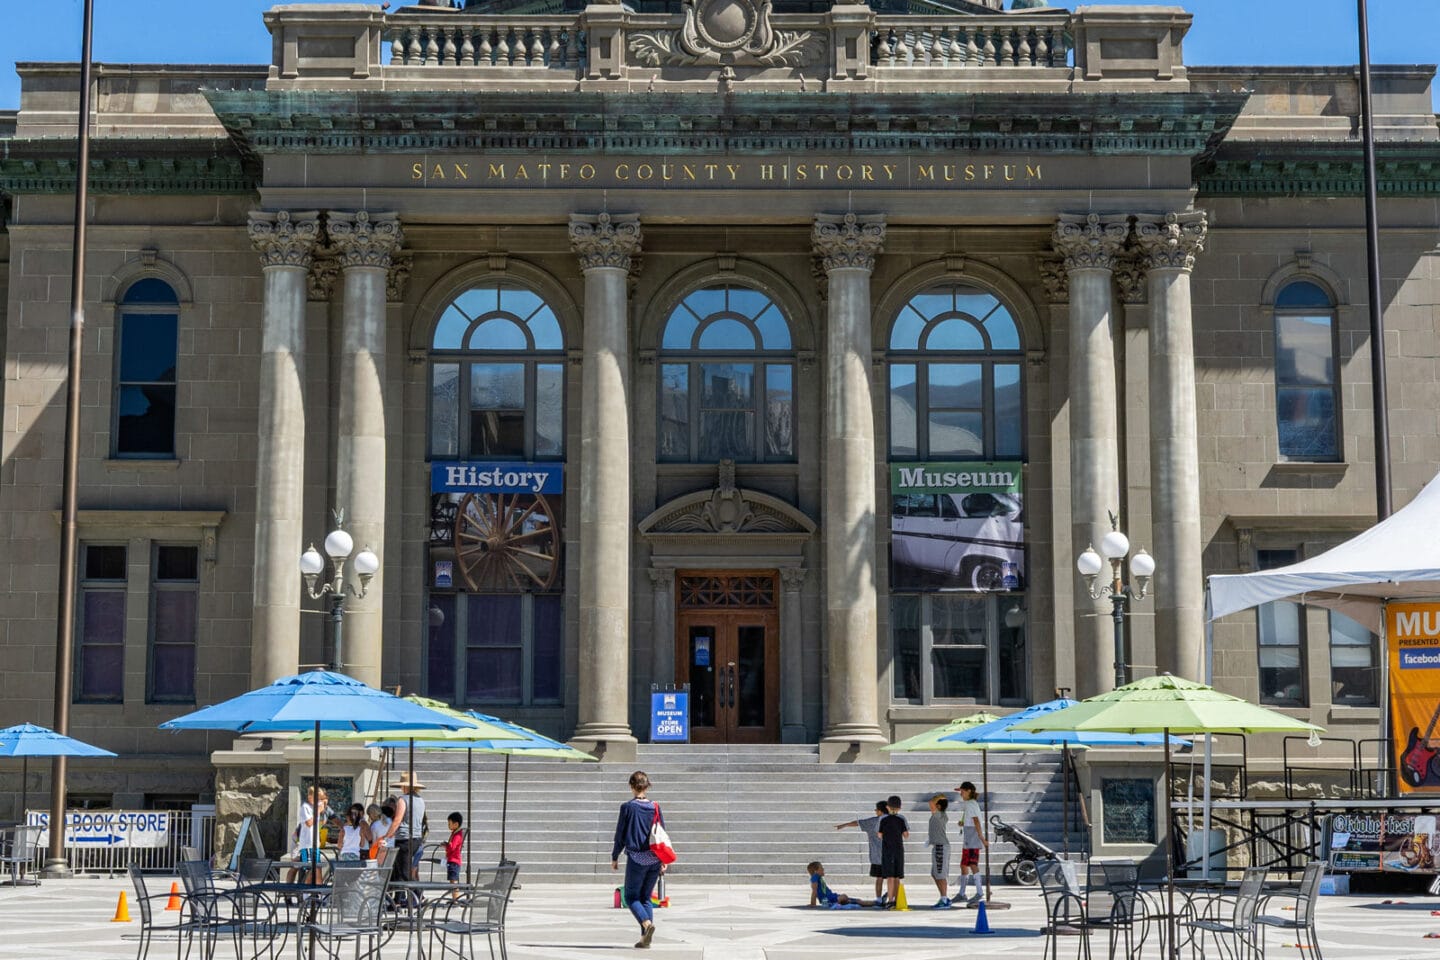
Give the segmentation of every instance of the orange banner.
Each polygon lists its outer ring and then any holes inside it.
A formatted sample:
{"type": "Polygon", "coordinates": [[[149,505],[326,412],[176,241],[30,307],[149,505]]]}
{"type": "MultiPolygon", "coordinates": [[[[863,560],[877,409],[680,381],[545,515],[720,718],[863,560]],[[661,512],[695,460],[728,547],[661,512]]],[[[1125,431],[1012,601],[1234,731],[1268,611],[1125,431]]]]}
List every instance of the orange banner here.
{"type": "Polygon", "coordinates": [[[1389,665],[1389,691],[1392,741],[1397,749],[1398,786],[1401,793],[1440,792],[1440,603],[1390,603],[1386,609],[1386,628],[1389,665]]]}

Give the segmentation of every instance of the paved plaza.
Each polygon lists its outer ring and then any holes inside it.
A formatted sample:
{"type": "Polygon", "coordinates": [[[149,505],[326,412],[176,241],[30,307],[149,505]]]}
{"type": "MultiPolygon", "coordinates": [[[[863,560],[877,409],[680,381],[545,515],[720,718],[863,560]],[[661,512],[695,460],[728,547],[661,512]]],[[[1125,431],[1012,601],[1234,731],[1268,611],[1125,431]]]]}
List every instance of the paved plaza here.
{"type": "MultiPolygon", "coordinates": [[[[889,960],[940,960],[1026,957],[1039,959],[1044,949],[1039,891],[1004,888],[1003,896],[1013,907],[989,914],[995,934],[985,937],[970,934],[976,914],[969,910],[890,912],[867,910],[836,911],[805,908],[808,891],[803,877],[789,886],[686,884],[680,876],[670,886],[673,907],[657,912],[657,936],[650,956],[675,960],[889,960]]],[[[5,931],[0,957],[30,960],[128,960],[135,957],[139,918],[128,924],[111,923],[119,892],[128,886],[119,878],[47,882],[39,888],[0,888],[0,924],[5,931]]],[[[599,884],[525,884],[516,894],[509,921],[509,954],[512,960],[560,960],[631,953],[636,930],[628,916],[611,907],[612,888],[599,884]]],[[[1440,957],[1440,939],[1426,939],[1427,932],[1440,932],[1440,900],[1417,894],[1387,905],[1384,896],[1324,897],[1319,928],[1326,960],[1419,960],[1440,957]]],[[[1284,933],[1268,937],[1266,956],[1283,958],[1304,956],[1284,933]]],[[[156,941],[150,955],[157,958],[173,955],[174,941],[156,941]]],[[[384,959],[405,957],[403,936],[383,950],[384,959]]],[[[933,902],[926,884],[914,884],[916,901],[933,902]]],[[[1077,942],[1067,938],[1061,956],[1072,956],[1077,942]]],[[[168,889],[168,879],[156,878],[151,888],[168,889]]],[[[1099,940],[1094,955],[1105,957],[1104,940],[1099,940]]],[[[837,884],[838,889],[860,889],[851,884],[837,884]]],[[[228,945],[218,955],[229,958],[228,945]]]]}

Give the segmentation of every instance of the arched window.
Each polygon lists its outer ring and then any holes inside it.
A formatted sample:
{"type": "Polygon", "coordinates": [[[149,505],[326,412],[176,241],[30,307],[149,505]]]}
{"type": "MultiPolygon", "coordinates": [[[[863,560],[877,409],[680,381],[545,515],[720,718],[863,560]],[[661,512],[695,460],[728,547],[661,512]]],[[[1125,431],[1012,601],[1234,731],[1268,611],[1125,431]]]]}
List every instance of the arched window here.
{"type": "Polygon", "coordinates": [[[435,326],[430,357],[430,452],[433,460],[473,457],[525,460],[558,460],[564,458],[564,342],[560,324],[552,308],[535,292],[512,283],[490,283],[466,290],[447,305],[435,326]]]}
{"type": "Polygon", "coordinates": [[[117,314],[115,387],[112,408],[112,455],[118,458],[147,459],[174,458],[175,450],[176,376],[179,303],[173,287],[158,278],[143,278],[131,284],[121,298],[117,314]]]}
{"type": "Polygon", "coordinates": [[[766,294],[751,288],[723,283],[696,290],[675,307],[664,325],[660,350],[658,460],[675,462],[717,462],[725,458],[745,462],[794,460],[794,356],[788,323],[778,306],[766,294]]]}
{"type": "Polygon", "coordinates": [[[1335,310],[1330,296],[1317,284],[1308,280],[1296,280],[1286,285],[1275,299],[1275,369],[1277,428],[1280,458],[1289,461],[1336,461],[1340,458],[1337,380],[1335,365],[1335,310]]]}
{"type": "Polygon", "coordinates": [[[892,328],[888,354],[890,425],[889,451],[891,460],[960,459],[1014,459],[1023,455],[1023,411],[1021,377],[1021,345],[1018,327],[1007,308],[991,293],[972,286],[949,284],[932,288],[911,298],[897,317],[892,328]]]}

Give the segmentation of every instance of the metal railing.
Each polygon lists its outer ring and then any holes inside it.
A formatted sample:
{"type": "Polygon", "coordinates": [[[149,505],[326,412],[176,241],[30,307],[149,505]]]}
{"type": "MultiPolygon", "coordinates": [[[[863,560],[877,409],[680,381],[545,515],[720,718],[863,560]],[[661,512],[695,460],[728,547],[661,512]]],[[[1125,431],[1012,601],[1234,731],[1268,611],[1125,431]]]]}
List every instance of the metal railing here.
{"type": "MultiPolygon", "coordinates": [[[[101,844],[82,846],[67,845],[65,854],[74,873],[115,875],[125,872],[132,863],[147,872],[173,873],[179,861],[181,846],[196,846],[207,860],[212,857],[215,817],[214,806],[199,806],[187,811],[158,812],[169,820],[163,844],[156,846],[131,846],[120,844],[101,844]]],[[[41,845],[34,850],[33,869],[40,871],[49,852],[41,845]]]]}

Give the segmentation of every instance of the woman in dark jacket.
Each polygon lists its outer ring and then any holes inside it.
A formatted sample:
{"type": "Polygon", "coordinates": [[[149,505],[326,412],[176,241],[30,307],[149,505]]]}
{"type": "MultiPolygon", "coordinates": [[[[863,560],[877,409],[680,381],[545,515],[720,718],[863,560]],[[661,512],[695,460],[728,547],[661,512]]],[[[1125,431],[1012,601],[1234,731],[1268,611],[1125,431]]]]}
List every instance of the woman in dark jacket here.
{"type": "Polygon", "coordinates": [[[636,771],[628,780],[634,797],[620,807],[612,850],[612,870],[618,870],[620,852],[624,850],[626,857],[624,892],[625,902],[641,926],[641,939],[634,945],[638,948],[650,948],[655,928],[651,896],[662,870],[662,863],[649,848],[650,833],[656,818],[663,825],[663,816],[656,805],[645,796],[651,782],[643,771],[636,771]]]}

